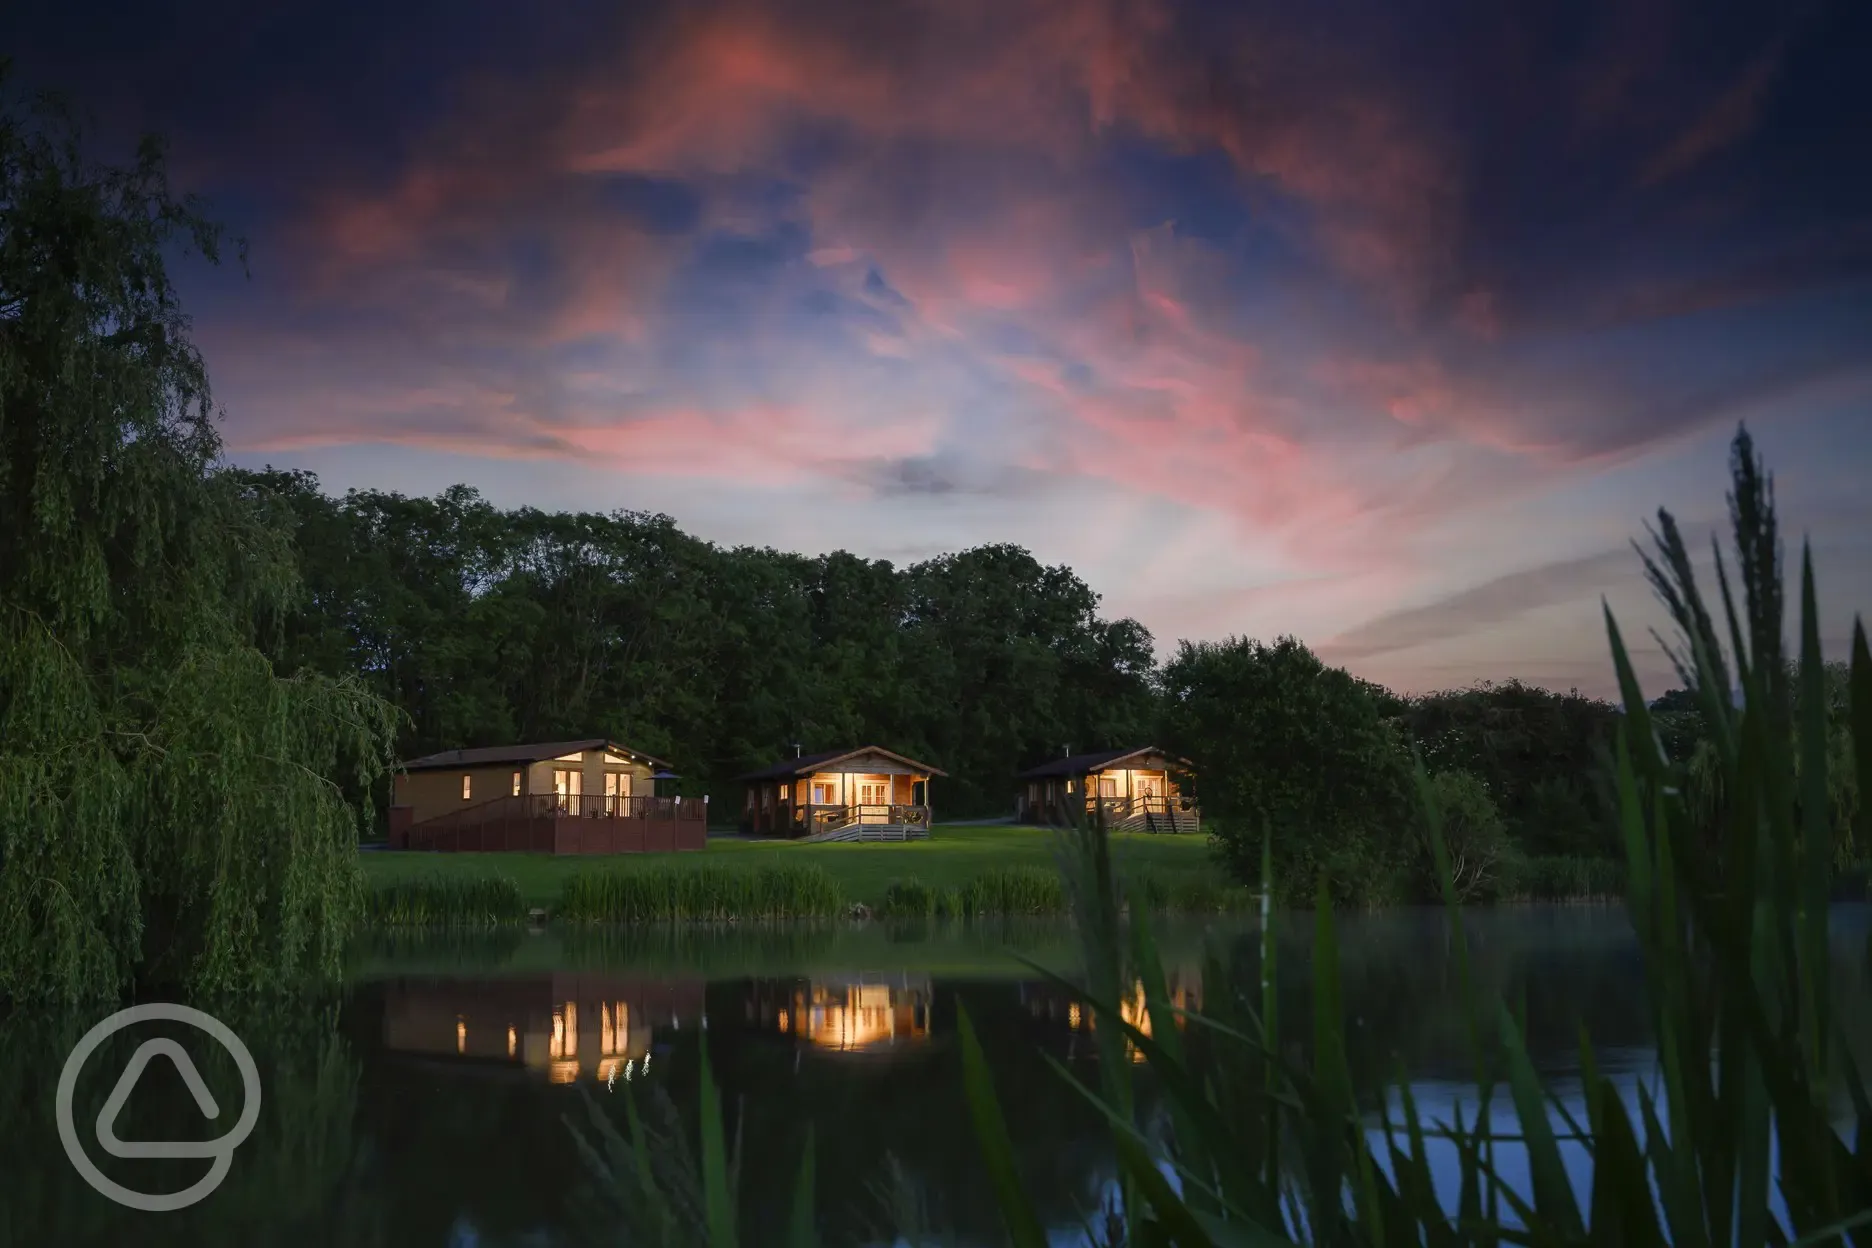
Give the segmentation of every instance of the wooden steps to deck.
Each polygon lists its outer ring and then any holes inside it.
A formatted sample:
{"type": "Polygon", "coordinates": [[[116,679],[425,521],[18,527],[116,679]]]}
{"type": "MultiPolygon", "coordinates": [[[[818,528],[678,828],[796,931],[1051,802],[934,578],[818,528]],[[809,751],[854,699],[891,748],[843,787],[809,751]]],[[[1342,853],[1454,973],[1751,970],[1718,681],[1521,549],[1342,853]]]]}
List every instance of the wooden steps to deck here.
{"type": "Polygon", "coordinates": [[[897,842],[928,838],[929,833],[927,825],[890,825],[854,823],[821,831],[799,839],[797,843],[864,842],[897,842]]]}

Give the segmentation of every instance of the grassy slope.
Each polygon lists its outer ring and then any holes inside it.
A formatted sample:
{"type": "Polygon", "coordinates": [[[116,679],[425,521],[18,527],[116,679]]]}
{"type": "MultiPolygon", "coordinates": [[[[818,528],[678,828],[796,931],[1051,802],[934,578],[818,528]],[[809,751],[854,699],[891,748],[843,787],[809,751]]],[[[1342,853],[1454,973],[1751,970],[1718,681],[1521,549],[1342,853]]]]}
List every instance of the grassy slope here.
{"type": "MultiPolygon", "coordinates": [[[[586,856],[503,853],[432,854],[376,851],[360,855],[368,883],[377,886],[416,877],[502,875],[513,879],[530,905],[548,905],[556,900],[568,875],[596,868],[634,869],[668,864],[753,869],[772,864],[816,864],[838,879],[848,899],[875,904],[890,881],[915,877],[934,887],[957,887],[984,871],[1011,866],[1054,867],[1052,832],[1020,826],[938,827],[927,840],[898,843],[800,845],[787,842],[713,839],[701,853],[586,856]]],[[[1206,837],[1195,835],[1114,834],[1113,853],[1120,871],[1142,871],[1166,880],[1209,871],[1206,837]]]]}

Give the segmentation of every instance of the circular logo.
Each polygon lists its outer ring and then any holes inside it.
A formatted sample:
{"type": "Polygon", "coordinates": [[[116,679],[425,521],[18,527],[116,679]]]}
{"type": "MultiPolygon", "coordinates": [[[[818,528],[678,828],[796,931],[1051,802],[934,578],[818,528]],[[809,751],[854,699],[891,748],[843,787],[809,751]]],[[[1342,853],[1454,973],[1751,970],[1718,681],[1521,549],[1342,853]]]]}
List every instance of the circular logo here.
{"type": "Polygon", "coordinates": [[[123,1009],[98,1023],[80,1040],[66,1060],[57,1088],[55,1110],[61,1142],[76,1171],[98,1192],[121,1205],[144,1211],[165,1212],[186,1208],[209,1196],[228,1175],[233,1151],[252,1133],[260,1111],[261,1091],[258,1070],[248,1049],[232,1030],[203,1011],[173,1003],[152,1003],[123,1009]],[[152,1039],[137,1048],[97,1118],[96,1133],[99,1144],[109,1155],[124,1158],[210,1158],[210,1169],[204,1177],[181,1192],[151,1195],[127,1189],[105,1176],[87,1155],[75,1128],[73,1102],[78,1075],[91,1054],[111,1035],[136,1023],[155,1021],[178,1021],[208,1034],[231,1054],[243,1080],[244,1106],[234,1129],[216,1140],[152,1142],[119,1140],[115,1128],[117,1118],[145,1067],[158,1055],[170,1059],[206,1119],[215,1120],[221,1111],[186,1051],[172,1039],[152,1039]]]}

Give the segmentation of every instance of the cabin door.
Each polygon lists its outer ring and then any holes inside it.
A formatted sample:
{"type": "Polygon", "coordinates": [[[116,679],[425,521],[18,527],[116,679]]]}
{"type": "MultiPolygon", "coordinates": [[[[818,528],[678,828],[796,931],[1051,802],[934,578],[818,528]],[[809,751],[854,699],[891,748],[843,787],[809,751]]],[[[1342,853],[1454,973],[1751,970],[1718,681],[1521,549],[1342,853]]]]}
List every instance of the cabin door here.
{"type": "Polygon", "coordinates": [[[605,789],[605,812],[607,816],[623,816],[629,813],[629,799],[631,795],[631,777],[627,774],[607,772],[604,779],[605,789]]]}
{"type": "MultiPolygon", "coordinates": [[[[872,780],[858,782],[858,805],[869,807],[889,807],[889,783],[872,780]]],[[[874,819],[881,816],[873,814],[874,819]]]]}
{"type": "Polygon", "coordinates": [[[554,769],[554,787],[557,798],[557,805],[560,810],[576,813],[582,789],[582,772],[574,769],[554,769]]]}

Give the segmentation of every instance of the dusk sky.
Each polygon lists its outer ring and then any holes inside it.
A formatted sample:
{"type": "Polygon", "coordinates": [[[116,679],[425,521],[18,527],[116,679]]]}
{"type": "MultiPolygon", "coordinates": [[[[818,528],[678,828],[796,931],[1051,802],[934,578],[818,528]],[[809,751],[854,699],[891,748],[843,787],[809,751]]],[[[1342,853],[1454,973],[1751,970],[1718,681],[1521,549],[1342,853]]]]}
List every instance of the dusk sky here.
{"type": "MultiPolygon", "coordinates": [[[[1728,4],[1665,0],[1316,0],[1200,6],[987,0],[773,4],[45,4],[20,0],[0,20],[16,86],[58,86],[93,114],[106,156],[144,129],[170,137],[175,178],[251,244],[250,271],[179,268],[237,463],[311,468],[334,493],[357,485],[424,494],[467,481],[500,505],[659,511],[712,540],[912,561],[977,543],[1011,541],[1073,569],[1159,640],[1296,633],[1333,662],[1407,692],[1510,677],[1610,693],[1600,596],[1639,634],[1657,619],[1627,541],[1662,504],[1704,542],[1723,511],[1727,442],[1745,419],[1774,471],[1793,562],[1803,530],[1815,540],[1829,651],[1842,658],[1852,611],[1872,605],[1872,11],[1864,0],[1728,4]]],[[[1651,647],[1643,669],[1653,693],[1669,683],[1651,647]]]]}

